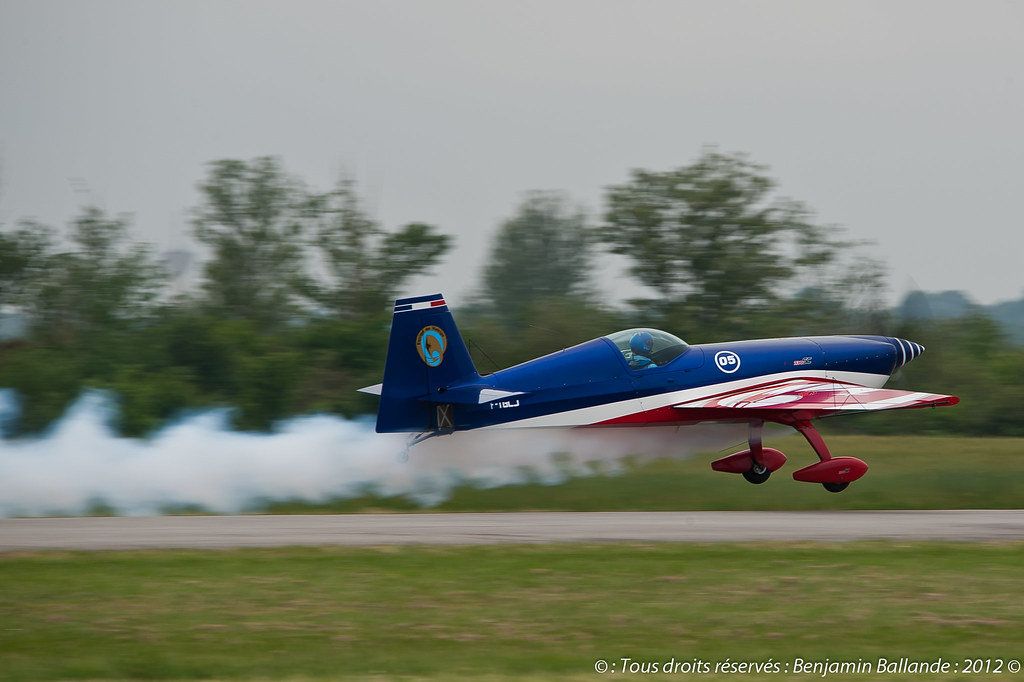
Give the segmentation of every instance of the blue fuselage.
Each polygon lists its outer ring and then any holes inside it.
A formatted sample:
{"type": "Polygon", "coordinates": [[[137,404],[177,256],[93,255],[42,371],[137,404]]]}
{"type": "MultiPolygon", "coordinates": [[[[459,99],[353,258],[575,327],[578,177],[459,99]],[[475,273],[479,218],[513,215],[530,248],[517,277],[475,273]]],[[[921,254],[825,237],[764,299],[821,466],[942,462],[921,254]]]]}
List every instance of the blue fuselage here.
{"type": "MultiPolygon", "coordinates": [[[[472,394],[476,389],[498,391],[504,395],[490,401],[488,392],[480,393],[480,402],[462,400],[454,406],[455,428],[477,428],[491,426],[574,426],[653,423],[688,423],[679,410],[665,412],[670,403],[793,377],[830,379],[878,387],[885,383],[894,370],[924,350],[916,345],[899,339],[877,336],[825,336],[753,340],[689,346],[684,352],[662,366],[634,370],[617,346],[604,336],[483,377],[470,385],[448,387],[456,395],[472,394]]],[[[433,399],[444,401],[443,393],[433,399]]]]}

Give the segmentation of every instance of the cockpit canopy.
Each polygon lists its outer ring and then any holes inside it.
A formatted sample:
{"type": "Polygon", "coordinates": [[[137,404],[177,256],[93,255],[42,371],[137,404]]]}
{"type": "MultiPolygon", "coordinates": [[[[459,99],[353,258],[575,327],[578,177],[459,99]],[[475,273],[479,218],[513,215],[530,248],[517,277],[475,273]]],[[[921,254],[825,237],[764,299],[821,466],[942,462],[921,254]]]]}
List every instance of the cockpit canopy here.
{"type": "Polygon", "coordinates": [[[634,360],[634,354],[630,343],[634,335],[647,333],[653,340],[653,345],[648,358],[655,366],[663,366],[685,352],[689,347],[687,343],[675,336],[666,332],[649,328],[633,328],[610,334],[605,337],[617,346],[631,367],[640,368],[634,360]]]}

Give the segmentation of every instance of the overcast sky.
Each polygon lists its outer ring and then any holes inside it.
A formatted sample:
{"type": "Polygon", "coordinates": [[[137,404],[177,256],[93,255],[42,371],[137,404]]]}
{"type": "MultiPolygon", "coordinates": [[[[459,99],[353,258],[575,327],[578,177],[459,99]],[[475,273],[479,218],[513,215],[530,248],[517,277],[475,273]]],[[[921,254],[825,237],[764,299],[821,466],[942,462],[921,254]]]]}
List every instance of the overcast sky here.
{"type": "Polygon", "coordinates": [[[893,299],[916,287],[931,291],[961,289],[981,304],[1019,298],[1024,292],[1024,220],[1024,2],[916,2],[758,2],[465,1],[200,1],[0,0],[0,223],[31,216],[61,227],[86,204],[133,214],[139,236],[162,250],[192,246],[187,211],[198,202],[196,186],[211,159],[278,155],[289,171],[317,189],[328,190],[343,173],[355,178],[372,214],[389,229],[411,221],[426,221],[455,236],[458,248],[434,277],[418,279],[407,293],[442,291],[457,301],[469,295],[493,233],[528,189],[561,189],[599,220],[604,186],[624,182],[630,169],[668,170],[692,162],[707,143],[770,166],[783,194],[809,204],[821,222],[843,225],[851,237],[875,241],[872,253],[888,264],[893,299]]]}

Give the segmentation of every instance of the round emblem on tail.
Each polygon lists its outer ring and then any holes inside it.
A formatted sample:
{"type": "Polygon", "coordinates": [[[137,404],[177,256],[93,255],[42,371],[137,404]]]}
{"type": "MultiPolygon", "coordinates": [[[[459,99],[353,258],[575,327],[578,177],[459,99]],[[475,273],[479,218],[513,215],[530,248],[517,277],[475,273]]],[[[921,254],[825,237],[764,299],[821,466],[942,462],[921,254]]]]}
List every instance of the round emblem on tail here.
{"type": "Polygon", "coordinates": [[[427,326],[420,330],[416,339],[416,346],[420,357],[428,366],[435,367],[439,366],[443,360],[444,354],[447,347],[447,343],[446,336],[443,330],[435,326],[427,326]]]}

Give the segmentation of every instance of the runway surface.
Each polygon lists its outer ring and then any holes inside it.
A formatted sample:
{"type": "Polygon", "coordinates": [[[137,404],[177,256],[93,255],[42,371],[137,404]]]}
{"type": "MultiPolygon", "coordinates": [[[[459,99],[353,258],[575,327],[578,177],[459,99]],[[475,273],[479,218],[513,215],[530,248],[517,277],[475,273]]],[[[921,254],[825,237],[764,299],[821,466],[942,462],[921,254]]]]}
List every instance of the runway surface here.
{"type": "Polygon", "coordinates": [[[220,548],[334,545],[361,546],[407,544],[465,544],[587,542],[845,541],[871,539],[894,540],[985,541],[1024,540],[1024,510],[955,510],[947,511],[731,512],[596,512],[449,514],[386,514],[246,516],[193,516],[88,518],[0,519],[0,551],[25,550],[93,550],[183,548],[215,549],[220,548]]]}

